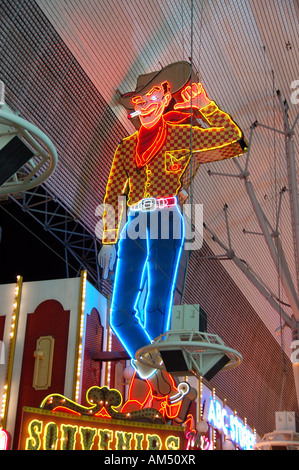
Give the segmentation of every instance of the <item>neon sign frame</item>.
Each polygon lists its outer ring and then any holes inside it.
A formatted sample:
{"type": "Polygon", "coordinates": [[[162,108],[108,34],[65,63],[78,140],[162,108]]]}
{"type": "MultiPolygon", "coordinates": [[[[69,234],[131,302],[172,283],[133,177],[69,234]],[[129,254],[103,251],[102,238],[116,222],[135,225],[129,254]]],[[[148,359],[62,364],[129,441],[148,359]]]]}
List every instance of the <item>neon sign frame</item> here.
{"type": "Polygon", "coordinates": [[[125,450],[181,450],[184,446],[185,438],[183,429],[179,426],[163,425],[156,426],[149,423],[144,424],[138,423],[125,423],[120,420],[109,420],[92,417],[88,419],[68,414],[58,413],[58,414],[43,410],[24,407],[20,439],[19,450],[125,450]]]}
{"type": "MultiPolygon", "coordinates": [[[[200,164],[209,161],[219,160],[240,155],[244,150],[242,146],[233,145],[242,140],[242,132],[229,115],[219,109],[215,103],[208,98],[202,84],[182,85],[179,89],[182,101],[175,103],[172,111],[166,112],[172,98],[170,82],[166,80],[149,82],[149,88],[139,88],[139,92],[130,94],[131,104],[139,116],[141,127],[136,133],[124,139],[116,150],[107,185],[104,201],[105,212],[103,218],[103,244],[117,244],[119,228],[115,224],[115,215],[119,216],[115,203],[120,191],[126,188],[128,208],[134,210],[134,205],[145,199],[161,198],[161,196],[176,197],[185,182],[187,168],[193,151],[197,159],[196,170],[189,176],[187,171],[187,180],[194,177],[200,164]],[[182,124],[194,114],[210,124],[210,128],[204,129],[196,125],[182,124]],[[192,143],[195,149],[187,148],[190,142],[190,137],[192,129],[196,130],[192,143]],[[113,222],[107,209],[110,205],[113,209],[113,222]],[[153,159],[158,155],[157,161],[153,159]]],[[[139,350],[169,329],[174,291],[182,249],[184,245],[185,229],[183,217],[181,213],[181,240],[173,247],[169,257],[172,261],[168,284],[162,284],[161,274],[150,272],[149,228],[147,224],[146,245],[133,252],[132,245],[124,243],[123,236],[133,224],[133,216],[129,219],[119,235],[118,253],[111,304],[110,326],[121,343],[132,359],[132,365],[142,379],[149,379],[156,371],[151,367],[146,375],[135,359],[139,350]],[[147,306],[151,293],[151,286],[159,284],[169,295],[161,300],[165,305],[150,308],[152,312],[157,311],[164,316],[163,321],[157,320],[154,329],[147,321],[147,306]],[[146,275],[147,277],[147,294],[142,311],[137,309],[146,275]],[[132,272],[131,284],[135,289],[131,291],[125,281],[132,272]],[[134,256],[137,260],[133,268],[126,259],[134,260],[134,256]],[[156,334],[158,329],[163,330],[156,334]]]]}

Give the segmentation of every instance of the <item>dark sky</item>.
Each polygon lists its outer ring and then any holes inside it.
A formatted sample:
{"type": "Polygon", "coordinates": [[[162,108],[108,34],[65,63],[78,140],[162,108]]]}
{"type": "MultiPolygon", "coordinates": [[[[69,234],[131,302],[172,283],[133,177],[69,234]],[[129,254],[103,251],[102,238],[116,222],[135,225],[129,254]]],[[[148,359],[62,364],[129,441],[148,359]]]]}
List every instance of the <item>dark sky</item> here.
{"type": "MultiPolygon", "coordinates": [[[[33,281],[64,278],[67,277],[66,272],[66,267],[64,259],[64,246],[59,242],[28,214],[26,214],[14,201],[6,202],[0,202],[0,226],[2,229],[2,235],[0,243],[0,284],[11,283],[15,283],[17,275],[21,275],[24,281],[33,281]]],[[[76,276],[76,272],[70,266],[69,271],[70,278],[76,276]]],[[[78,266],[70,260],[71,265],[78,266]]]]}

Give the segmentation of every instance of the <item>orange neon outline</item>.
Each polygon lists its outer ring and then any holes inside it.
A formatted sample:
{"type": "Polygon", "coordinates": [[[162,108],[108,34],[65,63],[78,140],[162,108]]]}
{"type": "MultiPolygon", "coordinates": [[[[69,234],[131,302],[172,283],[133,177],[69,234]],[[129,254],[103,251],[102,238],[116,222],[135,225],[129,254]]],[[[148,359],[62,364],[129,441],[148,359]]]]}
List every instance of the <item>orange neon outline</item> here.
{"type": "MultiPolygon", "coordinates": [[[[168,105],[171,99],[171,95],[169,91],[165,92],[163,88],[163,84],[167,84],[167,88],[169,89],[170,85],[168,81],[164,81],[158,86],[154,86],[143,96],[149,96],[153,95],[155,91],[163,91],[163,96],[161,100],[157,103],[154,101],[148,104],[144,111],[141,110],[141,116],[146,116],[152,114],[152,118],[146,125],[142,124],[143,127],[150,129],[154,127],[159,121],[163,116],[165,109],[168,105]]],[[[147,155],[145,160],[141,160],[141,158],[136,150],[136,162],[138,167],[143,166],[149,163],[156,154],[160,150],[164,143],[167,135],[166,124],[162,118],[162,126],[159,128],[158,133],[154,141],[150,147],[146,151],[147,155]]],[[[142,95],[138,95],[131,100],[134,105],[141,105],[145,102],[142,95]]],[[[139,144],[140,133],[138,131],[137,136],[137,149],[139,144]]]]}
{"type": "MultiPolygon", "coordinates": [[[[136,151],[136,162],[138,167],[147,165],[159,151],[163,145],[166,139],[167,134],[166,125],[165,121],[163,119],[161,128],[159,130],[155,140],[151,146],[147,150],[148,155],[147,156],[145,161],[141,160],[141,159],[138,153],[136,151]]],[[[139,140],[139,135],[138,133],[137,142],[137,146],[138,148],[139,140]]]]}
{"type": "Polygon", "coordinates": [[[160,90],[164,83],[167,83],[169,86],[169,82],[162,82],[160,86],[157,86],[157,85],[153,87],[150,91],[146,93],[146,96],[151,96],[154,92],[155,91],[160,91],[160,90]]]}
{"type": "MultiPolygon", "coordinates": [[[[164,170],[166,174],[179,173],[181,170],[183,175],[190,161],[191,157],[191,153],[190,149],[188,149],[182,148],[182,149],[171,151],[166,151],[165,154],[164,165],[164,170]],[[172,166],[167,169],[166,157],[168,153],[170,157],[170,162],[172,166]],[[181,157],[177,158],[174,154],[179,154],[182,152],[184,153],[181,157]],[[176,164],[179,166],[178,170],[174,170],[172,167],[176,164]]],[[[177,194],[180,188],[179,186],[176,193],[177,194]]]]}
{"type": "MultiPolygon", "coordinates": [[[[164,396],[155,396],[151,385],[148,379],[145,380],[148,386],[148,391],[145,397],[138,399],[139,397],[135,399],[130,398],[131,395],[135,377],[137,376],[135,371],[129,387],[128,399],[123,406],[122,411],[123,413],[123,409],[128,406],[128,407],[136,405],[140,410],[146,407],[154,407],[153,404],[156,401],[159,405],[159,411],[163,417],[167,416],[167,418],[171,419],[175,419],[178,415],[180,411],[182,402],[181,401],[172,405],[168,400],[169,396],[168,395],[164,396]]],[[[173,390],[177,388],[173,377],[169,374],[167,374],[171,382],[173,390]]]]}
{"type": "Polygon", "coordinates": [[[105,418],[112,419],[112,418],[109,414],[106,408],[105,407],[104,405],[97,413],[92,416],[96,417],[100,417],[105,418]]]}
{"type": "MultiPolygon", "coordinates": [[[[123,412],[123,408],[128,405],[132,405],[135,404],[140,408],[138,409],[143,409],[145,405],[149,399],[149,397],[151,394],[151,388],[149,385],[149,390],[144,400],[141,402],[136,399],[132,399],[128,398],[128,399],[124,404],[122,408],[122,412],[123,412]]],[[[132,388],[134,383],[134,380],[137,374],[135,371],[129,386],[128,397],[130,397],[132,392],[132,388]]]]}
{"type": "Polygon", "coordinates": [[[78,412],[67,407],[58,405],[57,407],[53,408],[52,412],[65,412],[71,414],[78,415],[76,416],[81,416],[81,413],[78,412]]]}
{"type": "Polygon", "coordinates": [[[134,97],[133,96],[132,100],[131,100],[134,105],[139,104],[140,104],[141,101],[143,101],[143,99],[141,95],[138,95],[134,97]]]}
{"type": "Polygon", "coordinates": [[[185,427],[185,431],[188,432],[196,432],[195,425],[195,421],[193,416],[190,412],[188,415],[187,413],[187,417],[184,423],[185,427]],[[189,429],[187,429],[187,427],[189,424],[189,429]]]}
{"type": "MultiPolygon", "coordinates": [[[[165,84],[167,83],[169,89],[170,85],[168,81],[164,81],[166,82],[162,82],[160,86],[156,85],[151,88],[148,92],[143,95],[147,96],[151,96],[155,91],[160,91],[162,87],[163,89],[163,84],[165,84]]],[[[137,95],[132,98],[131,101],[134,105],[139,104],[140,104],[140,100],[143,101],[143,96],[141,95],[137,95]]]]}
{"type": "Polygon", "coordinates": [[[171,99],[171,93],[168,91],[165,93],[165,89],[162,87],[165,83],[169,91],[170,85],[168,81],[164,81],[158,86],[153,86],[148,92],[143,95],[138,95],[132,98],[132,102],[135,106],[135,111],[137,105],[141,106],[147,102],[144,100],[143,96],[151,97],[155,91],[163,92],[162,98],[157,102],[153,100],[147,105],[145,109],[141,109],[141,116],[146,116],[153,113],[153,119],[147,123],[146,126],[149,129],[153,127],[159,120],[157,117],[162,117],[165,109],[168,105],[171,99]]]}
{"type": "MultiPolygon", "coordinates": [[[[186,104],[191,105],[192,99],[196,99],[196,97],[202,94],[207,100],[211,102],[207,97],[207,96],[206,92],[201,83],[192,83],[192,85],[187,85],[183,88],[181,92],[181,96],[184,100],[181,102],[179,102],[174,105],[174,109],[181,109],[185,107],[184,105],[186,104]]],[[[192,107],[196,108],[197,109],[202,109],[197,106],[192,103],[192,107]]],[[[210,104],[209,102],[206,106],[210,104]]]]}
{"type": "MultiPolygon", "coordinates": [[[[164,417],[166,413],[167,418],[171,419],[175,419],[178,415],[180,411],[182,403],[182,401],[177,402],[179,403],[172,404],[168,402],[169,395],[160,397],[158,397],[152,393],[152,388],[148,380],[146,380],[148,383],[150,387],[151,391],[151,396],[152,400],[151,402],[152,404],[154,400],[160,401],[161,403],[159,411],[164,417]]],[[[176,390],[177,389],[175,381],[173,377],[168,373],[167,374],[168,378],[171,382],[172,388],[176,390]]]]}
{"type": "MultiPolygon", "coordinates": [[[[230,146],[234,147],[243,136],[242,130],[238,127],[229,114],[221,110],[222,113],[227,117],[230,122],[234,127],[234,132],[238,132],[238,138],[228,142],[208,148],[198,149],[191,150],[194,154],[198,153],[207,152],[224,149],[230,146]]],[[[148,157],[143,164],[144,166],[148,165],[155,155],[160,150],[162,146],[161,145],[160,149],[157,140],[152,144],[148,157]]],[[[190,161],[190,159],[184,166],[183,164],[183,169],[174,167],[169,170],[167,170],[165,161],[164,171],[168,174],[170,174],[174,172],[178,174],[181,170],[182,172],[181,177],[186,170],[190,161]]],[[[200,109],[202,116],[207,119],[213,114],[215,110],[213,110],[209,113],[205,113],[205,109],[212,104],[218,109],[216,102],[210,101],[210,103],[200,109]]],[[[183,103],[187,101],[186,96],[188,93],[190,97],[190,91],[187,90],[192,89],[188,84],[182,91],[183,103]]],[[[218,128],[216,127],[210,127],[212,128],[203,129],[203,132],[212,132],[223,131],[223,127],[218,128]]],[[[123,140],[131,139],[135,134],[137,137],[137,146],[139,139],[139,132],[137,131],[131,135],[124,138],[123,140]]],[[[240,149],[240,152],[235,151],[235,155],[225,158],[233,158],[245,152],[247,149],[240,149]]],[[[163,127],[163,133],[159,136],[161,141],[162,139],[166,139],[167,129],[163,127]]],[[[168,122],[168,125],[177,127],[181,124],[177,121],[176,123],[168,122]]],[[[115,243],[117,242],[118,234],[118,229],[114,229],[115,243]]],[[[141,94],[132,98],[132,103],[136,99],[141,97],[141,94]]],[[[181,187],[181,184],[179,184],[175,195],[177,195],[181,187]]],[[[174,152],[180,152],[185,149],[175,149],[174,152]]],[[[103,240],[107,231],[107,230],[103,230],[103,240]]],[[[102,243],[107,244],[113,243],[109,240],[102,243]]],[[[153,87],[148,93],[154,92],[155,87],[153,87]]],[[[189,124],[185,124],[185,126],[190,128],[193,127],[189,124]]],[[[201,84],[199,84],[202,88],[202,92],[206,93],[204,89],[201,84]]],[[[207,162],[212,162],[218,160],[207,160],[207,162]]],[[[105,195],[104,201],[107,196],[107,189],[105,195]]],[[[128,178],[124,184],[127,185],[128,182],[128,178]]],[[[175,104],[174,109],[179,109],[179,106],[177,108],[175,104]]],[[[140,199],[142,199],[143,195],[140,195],[140,199]]],[[[168,84],[169,86],[169,82],[162,82],[168,84]]],[[[136,154],[136,162],[138,156],[136,154]]],[[[191,174],[191,178],[195,176],[191,174]]],[[[164,119],[162,123],[165,123],[164,119]]],[[[201,164],[200,160],[198,164],[201,164]]],[[[176,104],[180,105],[180,103],[176,104]]],[[[190,152],[190,148],[188,151],[190,152]]],[[[139,160],[139,164],[141,163],[139,160]]]]}

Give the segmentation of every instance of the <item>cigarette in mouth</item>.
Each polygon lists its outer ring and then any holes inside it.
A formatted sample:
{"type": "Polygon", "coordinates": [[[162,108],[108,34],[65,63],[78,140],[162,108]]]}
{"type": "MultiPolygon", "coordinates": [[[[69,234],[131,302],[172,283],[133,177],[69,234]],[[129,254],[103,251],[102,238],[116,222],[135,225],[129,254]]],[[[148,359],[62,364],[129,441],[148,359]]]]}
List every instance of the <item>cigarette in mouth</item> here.
{"type": "Polygon", "coordinates": [[[131,119],[141,114],[141,111],[135,111],[133,112],[128,115],[128,119],[131,119]]]}

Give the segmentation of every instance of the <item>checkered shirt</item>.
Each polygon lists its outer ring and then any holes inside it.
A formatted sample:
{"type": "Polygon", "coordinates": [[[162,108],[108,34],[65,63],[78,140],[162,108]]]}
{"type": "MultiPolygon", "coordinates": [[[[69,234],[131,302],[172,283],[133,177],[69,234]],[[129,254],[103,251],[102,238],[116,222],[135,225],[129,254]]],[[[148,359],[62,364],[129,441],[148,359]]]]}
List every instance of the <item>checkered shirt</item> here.
{"type": "Polygon", "coordinates": [[[227,113],[220,110],[215,103],[211,102],[208,106],[200,110],[201,118],[211,127],[203,128],[186,124],[177,124],[167,123],[167,137],[161,149],[149,163],[139,169],[136,164],[135,155],[138,138],[138,132],[124,139],[117,148],[114,157],[106,189],[106,194],[104,200],[105,208],[103,216],[103,243],[116,243],[118,238],[119,224],[124,207],[119,204],[119,196],[126,194],[128,207],[137,203],[142,199],[149,197],[160,198],[178,195],[182,188],[187,189],[201,164],[225,159],[237,156],[245,152],[242,143],[242,132],[227,113]]]}

